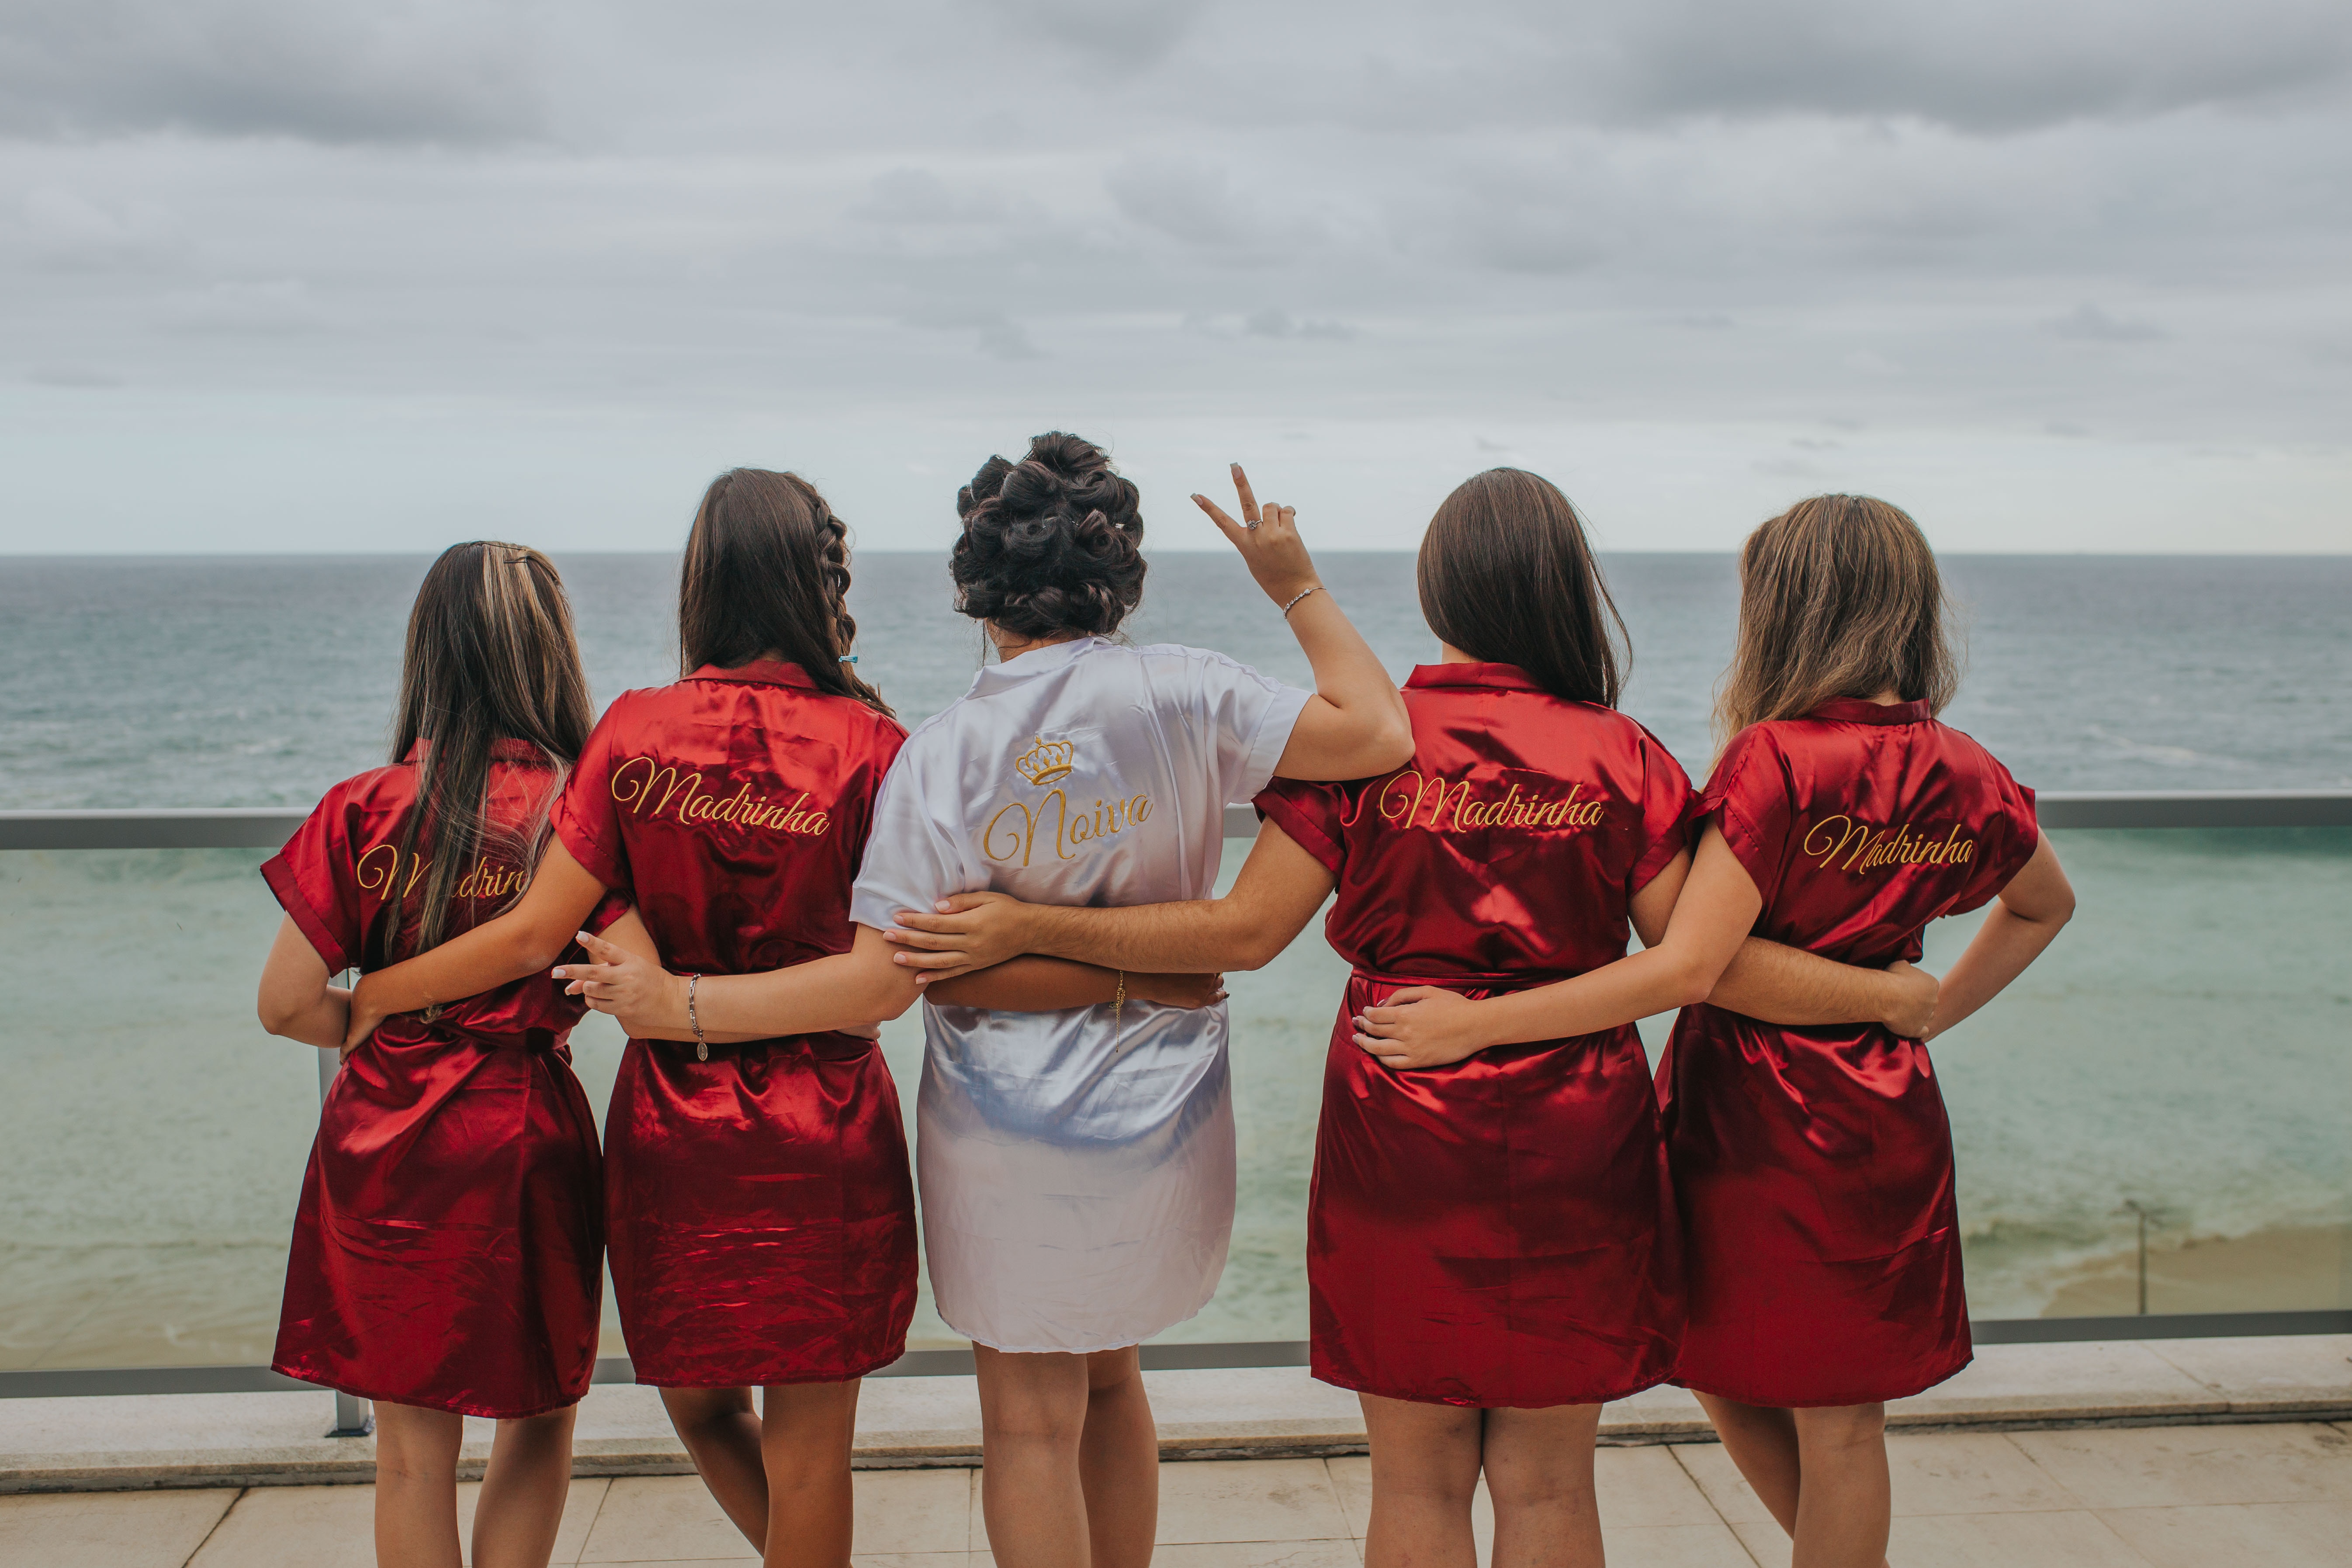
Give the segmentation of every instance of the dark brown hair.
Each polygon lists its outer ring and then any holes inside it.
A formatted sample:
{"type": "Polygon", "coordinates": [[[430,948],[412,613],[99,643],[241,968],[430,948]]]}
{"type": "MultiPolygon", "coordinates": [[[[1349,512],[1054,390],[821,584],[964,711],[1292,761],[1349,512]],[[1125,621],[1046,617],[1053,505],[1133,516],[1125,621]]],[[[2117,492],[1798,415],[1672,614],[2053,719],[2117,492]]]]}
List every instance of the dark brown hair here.
{"type": "Polygon", "coordinates": [[[431,867],[424,876],[399,881],[389,925],[375,947],[379,957],[421,953],[444,940],[453,889],[467,869],[495,846],[528,872],[536,863],[548,829],[544,808],[529,823],[501,829],[488,819],[487,802],[492,747],[502,739],[527,742],[560,773],[576,761],[593,722],[567,597],[552,563],[535,549],[499,542],[473,542],[451,546],[433,563],[419,590],[407,626],[401,689],[393,732],[392,761],[400,763],[419,740],[426,743],[395,865],[414,865],[421,844],[429,847],[431,867]]]}
{"type": "Polygon", "coordinates": [[[950,562],[961,612],[1024,637],[1049,637],[1064,631],[1110,635],[1139,602],[1147,566],[1139,550],[1143,531],[1136,486],[1118,474],[1102,448],[1072,434],[1051,432],[1035,437],[1020,464],[992,456],[957,498],[963,528],[950,562]]]}
{"type": "Polygon", "coordinates": [[[1623,623],[1607,589],[1580,518],[1568,498],[1544,478],[1520,469],[1498,467],[1468,479],[1443,501],[1427,529],[1418,557],[1417,580],[1424,619],[1440,640],[1479,660],[1517,665],[1546,690],[1561,699],[1615,707],[1630,657],[1623,623]]]}
{"type": "Polygon", "coordinates": [[[877,689],[858,677],[845,658],[854,649],[856,628],[845,599],[851,583],[846,529],[814,487],[793,473],[739,468],[714,479],[701,500],[687,543],[681,573],[678,617],[682,675],[706,666],[734,668],[772,652],[800,668],[818,689],[891,713],[877,689]]]}
{"type": "Polygon", "coordinates": [[[1944,592],[1933,551],[1914,520],[1901,509],[1874,498],[1840,494],[1810,498],[1761,525],[1748,538],[1740,556],[1741,600],[1736,651],[1717,699],[1716,725],[1718,745],[1755,722],[1803,716],[1836,698],[1868,698],[1891,689],[1902,701],[1926,701],[1933,713],[1949,704],[1958,689],[1959,663],[1948,634],[1944,592]]]}

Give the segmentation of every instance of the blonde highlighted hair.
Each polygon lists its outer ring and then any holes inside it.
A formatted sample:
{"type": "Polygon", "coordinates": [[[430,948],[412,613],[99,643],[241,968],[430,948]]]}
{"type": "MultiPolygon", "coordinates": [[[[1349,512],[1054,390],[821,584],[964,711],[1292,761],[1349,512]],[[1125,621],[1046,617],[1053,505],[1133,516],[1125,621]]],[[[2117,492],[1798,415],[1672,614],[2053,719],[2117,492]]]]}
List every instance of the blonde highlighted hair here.
{"type": "Polygon", "coordinates": [[[1736,651],[1717,694],[1714,722],[1718,748],[1752,723],[1802,716],[1838,698],[1869,698],[1891,689],[1903,701],[1925,701],[1937,713],[1957,694],[1960,664],[1949,636],[1943,587],[1934,552],[1915,521],[1901,509],[1874,498],[1840,494],[1809,498],[1759,526],[1747,540],[1740,556],[1741,600],[1736,651]]]}
{"type": "Polygon", "coordinates": [[[403,827],[400,862],[413,865],[420,851],[431,857],[425,874],[401,881],[386,929],[374,936],[374,958],[383,962],[427,951],[446,938],[450,900],[466,870],[489,851],[509,854],[528,879],[548,831],[544,805],[529,823],[502,828],[489,821],[487,800],[493,748],[502,740],[527,742],[561,776],[576,761],[594,721],[567,596],[552,562],[533,548],[502,542],[476,541],[451,546],[428,569],[410,616],[390,760],[398,764],[423,741],[415,803],[403,827]]]}

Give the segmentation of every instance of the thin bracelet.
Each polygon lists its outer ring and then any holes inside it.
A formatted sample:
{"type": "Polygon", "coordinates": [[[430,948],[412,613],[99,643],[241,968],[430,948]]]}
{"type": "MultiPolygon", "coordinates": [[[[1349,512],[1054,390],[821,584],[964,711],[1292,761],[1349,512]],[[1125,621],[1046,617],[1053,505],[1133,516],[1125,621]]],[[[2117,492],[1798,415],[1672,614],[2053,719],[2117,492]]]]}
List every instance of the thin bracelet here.
{"type": "Polygon", "coordinates": [[[1286,621],[1290,617],[1291,611],[1297,605],[1314,593],[1321,590],[1321,584],[1317,584],[1307,588],[1283,605],[1281,613],[1286,621]]]}
{"type": "Polygon", "coordinates": [[[1114,1050],[1116,1050],[1122,1029],[1124,1002],[1127,994],[1124,970],[1117,971],[1117,981],[1114,1003],[1114,1050]]]}
{"type": "Polygon", "coordinates": [[[696,1005],[696,991],[701,975],[698,973],[689,975],[687,1005],[690,1028],[698,1044],[697,1058],[698,1061],[707,1061],[709,1058],[708,1043],[699,1026],[696,1005]]]}

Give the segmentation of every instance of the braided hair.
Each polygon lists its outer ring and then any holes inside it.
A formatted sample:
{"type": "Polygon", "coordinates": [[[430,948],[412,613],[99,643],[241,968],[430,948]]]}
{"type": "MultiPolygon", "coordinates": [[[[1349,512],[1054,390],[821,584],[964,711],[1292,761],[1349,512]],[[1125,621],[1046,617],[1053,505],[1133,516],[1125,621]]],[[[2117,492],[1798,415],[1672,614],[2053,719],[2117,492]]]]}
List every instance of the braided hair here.
{"type": "Polygon", "coordinates": [[[1021,463],[992,456],[958,496],[962,532],[952,551],[950,568],[961,613],[1024,637],[1038,637],[1073,632],[1109,636],[1139,602],[1147,566],[1139,550],[1143,531],[1136,485],[1118,474],[1101,447],[1066,432],[1051,432],[1035,437],[1021,463]]]}
{"type": "Polygon", "coordinates": [[[817,689],[891,713],[877,690],[859,678],[845,658],[854,650],[856,625],[846,605],[850,577],[847,530],[815,488],[793,473],[737,468],[712,480],[698,510],[682,563],[679,605],[681,674],[707,666],[734,668],[772,652],[799,666],[817,689]]]}

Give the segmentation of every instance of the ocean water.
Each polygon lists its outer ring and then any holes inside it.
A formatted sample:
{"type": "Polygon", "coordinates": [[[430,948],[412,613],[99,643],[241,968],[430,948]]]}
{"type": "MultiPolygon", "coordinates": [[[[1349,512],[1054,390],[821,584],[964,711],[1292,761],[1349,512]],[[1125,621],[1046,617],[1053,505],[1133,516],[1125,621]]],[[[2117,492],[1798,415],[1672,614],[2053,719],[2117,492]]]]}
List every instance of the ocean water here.
{"type": "MultiPolygon", "coordinates": [[[[0,807],[310,805],[330,783],[382,759],[408,604],[428,562],[424,557],[0,558],[0,807]]],[[[1969,655],[1969,679],[1948,717],[2042,789],[2352,787],[2352,558],[1959,557],[1946,562],[1969,655]]],[[[1738,592],[1729,556],[1616,555],[1606,565],[1635,649],[1625,705],[1699,774],[1710,755],[1706,714],[1728,650],[1738,592]]],[[[941,556],[859,555],[851,600],[860,625],[859,668],[910,722],[942,708],[966,688],[982,655],[977,627],[954,613],[941,556]]],[[[676,677],[674,556],[593,554],[562,559],[597,700],[676,677]]],[[[1132,637],[1215,647],[1285,679],[1305,683],[1309,671],[1280,620],[1234,561],[1214,554],[1170,554],[1155,558],[1132,637]]],[[[1419,614],[1410,555],[1325,553],[1318,563],[1370,641],[1399,678],[1436,651],[1419,614]]]]}
{"type": "MultiPolygon", "coordinates": [[[[2129,1243],[2128,1200],[2156,1213],[2158,1242],[2343,1227],[2352,1217],[2352,830],[2063,834],[2083,911],[2048,959],[1937,1050],[1958,1141],[1972,1299],[1979,1316],[2034,1316],[2080,1265],[2129,1243]]],[[[278,914],[247,851],[0,852],[0,1367],[258,1362],[267,1356],[292,1206],[316,1111],[316,1054],[258,1032],[251,986],[278,914]]],[[[380,760],[406,606],[423,559],[0,561],[0,807],[309,805],[328,783],[380,760]]],[[[1968,621],[1971,676],[1951,715],[2040,788],[2352,787],[2352,560],[1959,559],[1946,563],[1968,621]]],[[[1232,1263],[1216,1302],[1171,1339],[1293,1339],[1305,1332],[1298,1248],[1322,1056],[1343,969],[1312,931],[1265,972],[1234,978],[1243,1191],[1232,1263]]],[[[1637,652],[1627,707],[1702,773],[1710,689],[1727,650],[1735,591],[1727,558],[1626,556],[1608,563],[1637,652]]],[[[861,667],[911,721],[952,700],[980,660],[977,632],[950,613],[938,558],[870,555],[856,563],[861,667]]],[[[675,561],[658,556],[565,558],[597,698],[670,678],[675,561]]],[[[1294,680],[1307,675],[1277,616],[1227,559],[1158,558],[1135,637],[1214,646],[1294,680]]],[[[1327,577],[1396,673],[1434,652],[1413,600],[1410,557],[1344,554],[1325,560],[1327,577]]],[[[581,1074],[601,1106],[621,1044],[597,1019],[577,1036],[581,1074]]],[[[2248,1298],[2244,1306],[2315,1307],[2352,1300],[2334,1275],[2248,1298]]],[[[911,1092],[920,1027],[908,1019],[886,1031],[886,1052],[911,1092]]],[[[1970,921],[1932,932],[1931,964],[1958,952],[1970,921]]],[[[918,1337],[946,1342],[927,1310],[918,1337]]]]}

